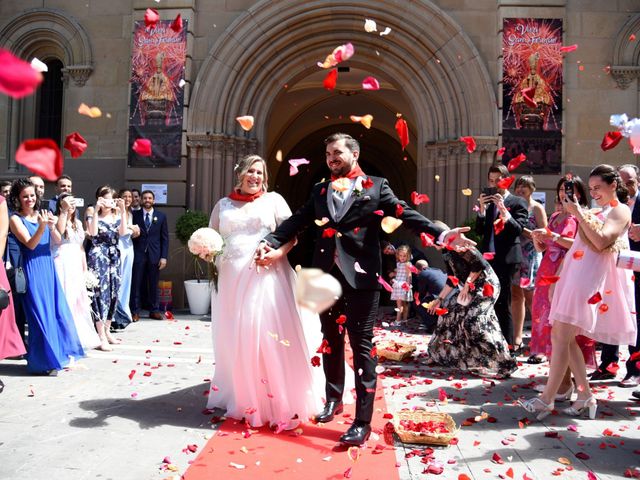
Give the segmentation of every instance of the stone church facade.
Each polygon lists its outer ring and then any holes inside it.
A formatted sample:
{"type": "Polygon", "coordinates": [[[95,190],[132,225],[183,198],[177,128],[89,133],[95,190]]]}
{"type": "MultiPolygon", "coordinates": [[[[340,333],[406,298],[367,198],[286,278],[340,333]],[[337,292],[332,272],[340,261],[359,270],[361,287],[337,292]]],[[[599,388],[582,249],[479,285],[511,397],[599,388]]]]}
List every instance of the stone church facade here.
{"type": "MultiPolygon", "coordinates": [[[[56,60],[62,80],[60,124],[61,136],[79,130],[90,145],[81,159],[66,158],[65,172],[73,177],[75,194],[91,201],[97,185],[138,187],[142,184],[167,184],[168,190],[167,211],[172,229],[176,218],[188,208],[209,212],[217,200],[232,189],[234,163],[246,153],[257,153],[268,159],[271,187],[282,193],[294,208],[303,202],[312,184],[325,176],[323,137],[336,130],[346,130],[362,139],[364,167],[388,178],[397,194],[407,200],[413,190],[430,194],[431,202],[419,208],[425,214],[456,225],[473,215],[472,206],[501,143],[502,63],[502,18],[555,18],[563,20],[563,44],[578,44],[578,50],[564,59],[562,171],[587,175],[591,166],[600,163],[637,163],[626,145],[604,153],[599,146],[612,114],[640,115],[640,37],[640,3],[636,0],[416,0],[398,1],[259,0],[1,0],[0,5],[0,46],[25,59],[56,60]],[[134,21],[142,19],[147,8],[156,8],[163,19],[172,20],[179,12],[188,22],[182,155],[179,168],[131,168],[127,166],[132,36],[134,21]],[[340,44],[352,42],[357,50],[333,93],[321,88],[325,72],[315,65],[340,44]],[[395,115],[400,112],[409,124],[410,144],[404,152],[399,148],[394,128],[395,115]],[[312,161],[305,173],[290,178],[286,159],[304,157],[312,161]],[[79,103],[99,106],[106,115],[93,121],[76,113],[79,103]],[[392,29],[386,36],[368,34],[363,27],[366,17],[392,29]],[[358,82],[369,74],[381,82],[380,92],[362,92],[358,82]],[[374,124],[369,131],[349,121],[349,115],[373,114],[374,124]],[[253,130],[244,132],[234,118],[248,114],[256,116],[253,130]],[[475,152],[468,154],[458,137],[473,136],[478,144],[475,152]],[[471,197],[459,193],[469,187],[471,197]]],[[[14,178],[26,172],[14,162],[13,153],[22,140],[36,136],[40,107],[37,96],[18,101],[0,97],[0,177],[14,178]]],[[[165,278],[182,281],[187,259],[172,233],[171,257],[165,278]]],[[[539,187],[547,193],[547,210],[551,212],[557,175],[535,175],[539,187]]],[[[174,303],[182,304],[182,289],[174,287],[174,303]]]]}

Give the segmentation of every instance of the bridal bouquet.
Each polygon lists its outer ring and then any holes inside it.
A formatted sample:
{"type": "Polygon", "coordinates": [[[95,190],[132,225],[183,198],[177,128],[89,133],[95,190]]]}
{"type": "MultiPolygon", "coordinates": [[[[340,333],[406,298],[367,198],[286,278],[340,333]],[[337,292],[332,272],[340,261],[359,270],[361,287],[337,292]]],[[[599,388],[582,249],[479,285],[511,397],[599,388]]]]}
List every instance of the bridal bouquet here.
{"type": "Polygon", "coordinates": [[[87,270],[84,274],[85,287],[87,291],[89,297],[94,297],[95,289],[100,286],[100,282],[98,278],[95,273],[91,270],[87,270]]]}
{"type": "Polygon", "coordinates": [[[190,252],[195,256],[196,274],[200,280],[199,276],[202,270],[197,260],[199,258],[207,262],[208,268],[209,279],[217,290],[217,285],[218,273],[215,264],[215,258],[222,253],[224,245],[224,241],[218,232],[211,228],[199,228],[192,234],[187,244],[190,252]]]}

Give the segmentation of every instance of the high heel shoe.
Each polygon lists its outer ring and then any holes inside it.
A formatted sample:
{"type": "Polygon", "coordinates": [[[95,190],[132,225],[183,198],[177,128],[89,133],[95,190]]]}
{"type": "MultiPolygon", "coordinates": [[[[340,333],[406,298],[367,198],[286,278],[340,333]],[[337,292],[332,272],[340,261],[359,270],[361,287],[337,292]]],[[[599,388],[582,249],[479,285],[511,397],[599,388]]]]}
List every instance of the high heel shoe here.
{"type": "Polygon", "coordinates": [[[527,400],[523,400],[519,399],[518,404],[528,412],[531,413],[537,413],[536,419],[540,421],[547,417],[554,409],[554,403],[547,404],[539,397],[534,397],[527,400]]]}
{"type": "MultiPolygon", "coordinates": [[[[556,393],[554,400],[559,402],[570,401],[575,391],[575,385],[572,383],[571,385],[565,393],[556,393]]],[[[537,392],[542,393],[547,386],[543,384],[537,384],[532,388],[537,392]]]]}
{"type": "Polygon", "coordinates": [[[594,420],[597,412],[597,400],[592,396],[586,399],[578,399],[569,407],[562,410],[563,413],[567,415],[579,417],[585,415],[583,414],[588,413],[589,419],[594,420]]]}

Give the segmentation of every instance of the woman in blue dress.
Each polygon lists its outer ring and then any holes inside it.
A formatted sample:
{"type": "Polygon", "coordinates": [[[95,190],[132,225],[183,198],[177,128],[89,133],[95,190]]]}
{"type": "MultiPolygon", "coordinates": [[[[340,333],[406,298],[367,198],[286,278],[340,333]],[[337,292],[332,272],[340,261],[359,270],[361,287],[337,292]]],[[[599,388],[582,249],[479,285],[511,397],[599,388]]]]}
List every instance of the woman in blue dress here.
{"type": "Polygon", "coordinates": [[[95,208],[87,209],[86,215],[88,226],[88,234],[91,238],[91,246],[87,254],[88,267],[95,275],[99,281],[92,293],[92,312],[97,331],[102,343],[101,350],[111,350],[109,344],[120,343],[110,334],[110,328],[116,309],[121,281],[120,251],[118,247],[119,237],[127,234],[127,216],[124,201],[120,199],[114,199],[115,190],[108,186],[101,186],[96,193],[96,203],[95,208]]]}
{"type": "Polygon", "coordinates": [[[53,375],[70,363],[70,359],[84,356],[84,354],[65,295],[57,276],[50,250],[50,232],[54,227],[54,216],[46,210],[40,210],[40,201],[30,180],[25,178],[17,180],[12,185],[11,198],[16,213],[11,217],[10,224],[11,231],[19,242],[27,286],[23,299],[23,305],[28,325],[28,335],[29,348],[27,356],[27,364],[29,372],[53,375]]]}

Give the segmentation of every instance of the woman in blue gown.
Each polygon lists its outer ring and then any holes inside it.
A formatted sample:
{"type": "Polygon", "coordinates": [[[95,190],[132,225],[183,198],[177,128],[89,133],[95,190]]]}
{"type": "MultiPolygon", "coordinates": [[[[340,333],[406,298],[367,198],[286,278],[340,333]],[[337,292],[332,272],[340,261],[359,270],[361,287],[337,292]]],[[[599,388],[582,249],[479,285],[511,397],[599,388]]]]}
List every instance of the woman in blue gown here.
{"type": "Polygon", "coordinates": [[[40,200],[36,195],[34,185],[27,179],[19,179],[12,184],[11,197],[16,213],[11,217],[10,226],[12,232],[19,242],[27,286],[23,299],[23,304],[29,332],[27,362],[28,370],[33,373],[45,373],[53,375],[70,363],[71,357],[77,358],[85,356],[74,325],[73,318],[60,283],[57,277],[50,250],[50,232],[54,224],[54,216],[46,210],[40,210],[40,200]]]}

